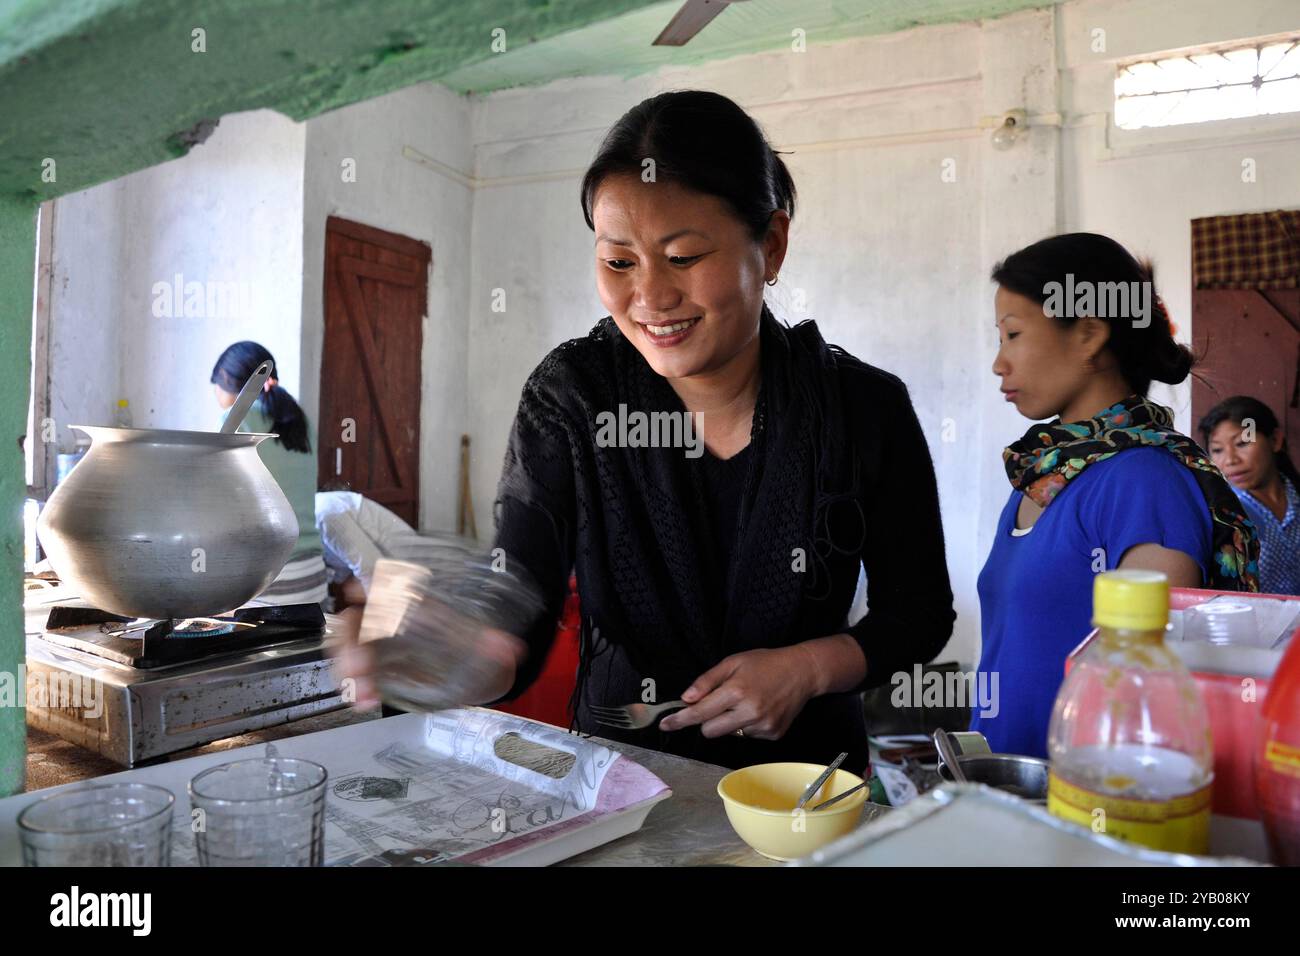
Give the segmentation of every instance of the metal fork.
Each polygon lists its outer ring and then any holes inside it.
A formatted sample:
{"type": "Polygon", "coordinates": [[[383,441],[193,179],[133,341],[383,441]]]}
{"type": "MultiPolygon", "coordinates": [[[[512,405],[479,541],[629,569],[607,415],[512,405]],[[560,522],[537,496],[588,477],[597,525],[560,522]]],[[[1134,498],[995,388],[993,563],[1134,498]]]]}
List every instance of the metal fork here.
{"type": "Polygon", "coordinates": [[[680,699],[659,704],[634,703],[622,706],[608,707],[589,704],[589,709],[598,724],[625,730],[636,730],[645,728],[656,722],[661,715],[670,710],[682,709],[689,706],[680,699]]]}

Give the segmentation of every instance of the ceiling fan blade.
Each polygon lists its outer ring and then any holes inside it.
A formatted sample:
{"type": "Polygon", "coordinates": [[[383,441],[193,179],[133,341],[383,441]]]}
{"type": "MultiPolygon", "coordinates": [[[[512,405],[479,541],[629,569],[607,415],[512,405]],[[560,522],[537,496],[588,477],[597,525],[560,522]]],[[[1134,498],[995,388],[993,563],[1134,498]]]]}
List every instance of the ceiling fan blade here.
{"type": "Polygon", "coordinates": [[[651,45],[683,46],[728,6],[728,0],[687,0],[651,45]]]}

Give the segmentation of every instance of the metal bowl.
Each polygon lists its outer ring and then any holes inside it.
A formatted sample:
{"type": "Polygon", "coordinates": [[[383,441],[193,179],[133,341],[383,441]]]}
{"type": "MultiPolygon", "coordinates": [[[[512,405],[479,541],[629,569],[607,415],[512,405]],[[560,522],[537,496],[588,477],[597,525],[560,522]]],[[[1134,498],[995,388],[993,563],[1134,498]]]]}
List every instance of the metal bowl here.
{"type": "MultiPolygon", "coordinates": [[[[969,782],[984,784],[1012,794],[1032,803],[1045,804],[1047,796],[1049,763],[1043,759],[1011,754],[972,754],[958,756],[958,761],[969,782]]],[[[941,764],[938,771],[944,780],[951,781],[952,776],[948,766],[941,764]]]]}

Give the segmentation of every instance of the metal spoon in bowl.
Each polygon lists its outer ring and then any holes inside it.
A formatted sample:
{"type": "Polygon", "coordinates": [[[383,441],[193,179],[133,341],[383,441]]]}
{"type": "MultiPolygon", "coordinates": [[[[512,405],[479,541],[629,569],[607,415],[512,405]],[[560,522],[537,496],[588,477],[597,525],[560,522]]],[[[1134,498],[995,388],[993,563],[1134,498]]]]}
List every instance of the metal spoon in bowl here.
{"type": "Polygon", "coordinates": [[[838,768],[848,756],[848,752],[842,752],[805,790],[796,804],[795,810],[802,809],[805,805],[838,768]]]}
{"type": "Polygon", "coordinates": [[[809,812],[814,812],[825,808],[837,803],[862,789],[870,786],[870,781],[865,781],[837,795],[812,807],[809,812]]]}
{"type": "Polygon", "coordinates": [[[242,388],[221,428],[221,433],[234,433],[239,428],[272,371],[273,363],[269,359],[259,365],[242,388]]]}

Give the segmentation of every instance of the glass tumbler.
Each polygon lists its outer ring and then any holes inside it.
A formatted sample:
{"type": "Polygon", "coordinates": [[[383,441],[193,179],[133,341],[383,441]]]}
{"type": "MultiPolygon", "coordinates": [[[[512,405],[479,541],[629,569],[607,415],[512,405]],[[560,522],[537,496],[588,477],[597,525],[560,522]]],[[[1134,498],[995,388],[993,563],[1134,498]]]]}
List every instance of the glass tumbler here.
{"type": "Polygon", "coordinates": [[[327,769],[313,762],[294,758],[270,757],[239,760],[213,767],[194,776],[189,786],[198,859],[201,866],[321,866],[324,858],[324,817],[327,769]]]}
{"type": "Polygon", "coordinates": [[[112,783],[76,787],[41,798],[21,811],[18,820],[24,865],[40,867],[61,866],[90,867],[169,866],[170,858],[174,796],[165,788],[141,783],[112,783]]]}

